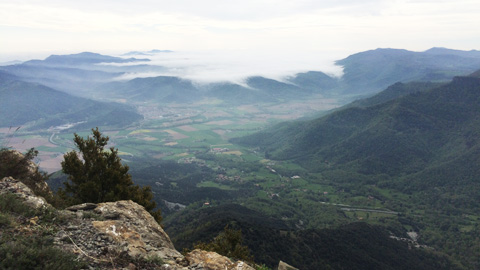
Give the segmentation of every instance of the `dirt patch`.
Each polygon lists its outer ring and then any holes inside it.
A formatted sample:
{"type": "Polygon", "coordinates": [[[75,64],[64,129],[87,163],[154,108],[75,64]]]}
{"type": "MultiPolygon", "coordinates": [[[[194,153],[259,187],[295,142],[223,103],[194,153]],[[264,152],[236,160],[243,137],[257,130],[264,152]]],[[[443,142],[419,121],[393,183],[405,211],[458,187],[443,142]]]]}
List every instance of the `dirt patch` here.
{"type": "Polygon", "coordinates": [[[136,130],[129,133],[129,135],[134,135],[138,134],[147,133],[151,132],[151,130],[143,129],[139,129],[141,130],[136,130]]]}
{"type": "Polygon", "coordinates": [[[179,127],[178,128],[184,131],[190,132],[197,131],[199,130],[191,126],[181,126],[179,127]]]}
{"type": "Polygon", "coordinates": [[[161,159],[167,156],[166,154],[162,153],[163,154],[158,154],[153,156],[153,158],[160,159],[161,159]]]}
{"type": "Polygon", "coordinates": [[[147,137],[142,138],[142,140],[149,141],[154,141],[159,139],[156,138],[147,136],[147,137]]]}
{"type": "Polygon", "coordinates": [[[208,122],[205,124],[210,125],[221,125],[219,126],[233,124],[233,122],[229,120],[222,120],[220,121],[214,121],[208,122]]]}
{"type": "Polygon", "coordinates": [[[166,146],[173,146],[179,144],[176,142],[168,142],[170,143],[165,143],[166,146]]]}
{"type": "Polygon", "coordinates": [[[171,130],[165,130],[165,132],[166,132],[175,140],[184,139],[190,137],[188,136],[175,131],[171,130]]]}
{"type": "Polygon", "coordinates": [[[62,154],[58,154],[52,155],[51,153],[47,152],[40,152],[38,156],[41,161],[38,163],[41,169],[42,170],[47,172],[48,173],[52,173],[61,170],[61,163],[63,160],[63,156],[62,154]]]}

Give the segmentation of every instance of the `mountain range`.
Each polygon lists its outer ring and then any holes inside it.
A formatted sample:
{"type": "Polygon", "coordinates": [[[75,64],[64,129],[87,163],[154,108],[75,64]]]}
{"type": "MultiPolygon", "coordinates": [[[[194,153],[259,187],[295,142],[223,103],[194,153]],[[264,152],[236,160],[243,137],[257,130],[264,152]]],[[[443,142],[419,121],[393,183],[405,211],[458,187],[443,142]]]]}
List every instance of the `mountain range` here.
{"type": "Polygon", "coordinates": [[[439,86],[429,83],[407,84],[395,84],[383,92],[369,99],[351,104],[340,110],[321,118],[305,122],[283,123],[265,131],[242,138],[234,139],[234,142],[254,146],[258,146],[266,152],[268,157],[278,160],[296,160],[310,168],[313,166],[320,170],[330,166],[354,168],[364,174],[378,174],[397,175],[401,173],[418,173],[436,164],[452,162],[480,146],[477,139],[480,113],[480,103],[477,97],[480,90],[480,78],[471,77],[455,77],[452,82],[439,86]],[[400,97],[391,99],[391,91],[395,91],[400,97]]]}
{"type": "MultiPolygon", "coordinates": [[[[80,96],[92,98],[107,98],[114,94],[116,98],[123,96],[134,97],[132,102],[143,102],[142,97],[148,92],[148,101],[162,103],[175,102],[180,103],[185,102],[185,94],[189,102],[207,98],[216,98],[227,103],[280,102],[287,100],[306,98],[316,94],[327,96],[361,96],[376,93],[397,82],[425,81],[442,82],[450,80],[455,76],[468,74],[480,68],[480,56],[478,51],[461,51],[439,48],[433,48],[424,52],[416,52],[394,49],[379,49],[358,53],[336,62],[344,71],[342,77],[333,77],[319,71],[311,71],[295,74],[282,81],[256,76],[246,78],[244,85],[228,82],[217,82],[201,85],[186,79],[163,76],[156,78],[138,78],[130,80],[121,80],[122,76],[146,72],[151,74],[168,73],[168,68],[156,65],[149,64],[149,59],[127,58],[115,57],[87,52],[68,55],[53,55],[43,60],[32,60],[19,64],[0,67],[4,71],[17,76],[25,81],[39,83],[57,90],[80,96]],[[179,93],[171,93],[178,88],[179,93]]],[[[157,53],[156,50],[144,54],[157,53]]]]}
{"type": "Polygon", "coordinates": [[[144,118],[135,112],[134,109],[126,105],[115,103],[100,102],[70,95],[66,93],[55,90],[40,84],[21,81],[18,77],[0,71],[0,113],[2,116],[0,120],[0,126],[6,127],[11,126],[22,126],[26,125],[31,128],[47,128],[66,124],[81,123],[76,127],[109,126],[124,126],[144,118]]]}
{"type": "Polygon", "coordinates": [[[344,93],[357,94],[374,93],[384,89],[390,85],[399,82],[422,81],[446,81],[450,80],[455,76],[460,76],[472,73],[480,67],[480,52],[475,50],[471,51],[461,51],[442,48],[433,48],[423,52],[415,52],[397,49],[379,49],[357,53],[336,62],[336,64],[342,66],[344,71],[341,88],[344,93]]]}

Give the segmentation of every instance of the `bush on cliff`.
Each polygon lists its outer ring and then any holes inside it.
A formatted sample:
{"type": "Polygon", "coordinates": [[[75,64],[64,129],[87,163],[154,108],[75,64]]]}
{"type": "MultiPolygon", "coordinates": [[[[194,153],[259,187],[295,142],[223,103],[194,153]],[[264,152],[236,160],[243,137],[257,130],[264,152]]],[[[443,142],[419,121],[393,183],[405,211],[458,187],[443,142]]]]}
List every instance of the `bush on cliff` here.
{"type": "Polygon", "coordinates": [[[118,154],[118,150],[111,146],[107,151],[105,147],[109,141],[109,137],[102,136],[101,132],[97,128],[92,130],[93,135],[85,139],[74,133],[74,142],[79,152],[74,150],[65,154],[64,159],[61,164],[63,172],[68,175],[69,182],[64,182],[66,195],[70,195],[74,203],[82,203],[87,202],[96,203],[123,200],[131,200],[145,207],[160,224],[161,221],[161,214],[160,210],[155,210],[157,204],[152,200],[153,196],[150,187],[141,187],[134,185],[131,176],[128,172],[129,168],[127,165],[123,165],[118,154]]]}

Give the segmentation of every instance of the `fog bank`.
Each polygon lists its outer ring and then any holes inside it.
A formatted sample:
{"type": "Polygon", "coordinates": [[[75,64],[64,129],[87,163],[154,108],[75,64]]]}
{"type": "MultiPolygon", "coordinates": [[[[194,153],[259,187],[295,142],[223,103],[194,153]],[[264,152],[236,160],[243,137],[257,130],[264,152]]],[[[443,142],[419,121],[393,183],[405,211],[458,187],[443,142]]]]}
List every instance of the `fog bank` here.
{"type": "Polygon", "coordinates": [[[225,81],[237,83],[241,83],[247,78],[253,76],[261,76],[278,80],[282,80],[287,77],[292,76],[300,72],[313,71],[321,71],[333,76],[341,76],[342,72],[342,68],[334,64],[334,61],[346,56],[333,53],[329,52],[296,52],[295,53],[266,51],[260,52],[234,50],[230,51],[184,51],[164,52],[147,55],[141,54],[137,55],[129,55],[128,57],[148,58],[152,60],[143,64],[165,66],[167,71],[158,72],[136,73],[128,73],[118,78],[120,80],[126,80],[141,77],[170,76],[175,76],[194,81],[198,83],[205,83],[225,81]]]}

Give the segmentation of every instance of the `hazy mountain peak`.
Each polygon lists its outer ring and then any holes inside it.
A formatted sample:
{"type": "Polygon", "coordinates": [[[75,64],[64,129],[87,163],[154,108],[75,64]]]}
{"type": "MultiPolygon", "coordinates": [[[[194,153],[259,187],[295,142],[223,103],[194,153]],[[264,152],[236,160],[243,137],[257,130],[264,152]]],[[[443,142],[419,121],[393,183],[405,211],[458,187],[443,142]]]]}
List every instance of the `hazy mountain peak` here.
{"type": "Polygon", "coordinates": [[[453,55],[465,57],[472,57],[479,58],[480,56],[480,51],[474,50],[467,51],[450,49],[442,47],[434,47],[424,52],[425,54],[436,55],[453,55]]]}
{"type": "Polygon", "coordinates": [[[146,51],[132,51],[122,54],[122,56],[142,55],[149,56],[156,54],[163,53],[171,53],[174,51],[170,50],[166,50],[152,49],[154,50],[146,51]]]}
{"type": "Polygon", "coordinates": [[[83,52],[81,53],[65,55],[52,55],[48,57],[44,60],[33,60],[25,62],[25,64],[44,65],[65,66],[76,65],[89,65],[103,63],[123,63],[138,62],[151,61],[148,59],[128,58],[124,58],[105,55],[100,54],[91,52],[83,52]]]}

